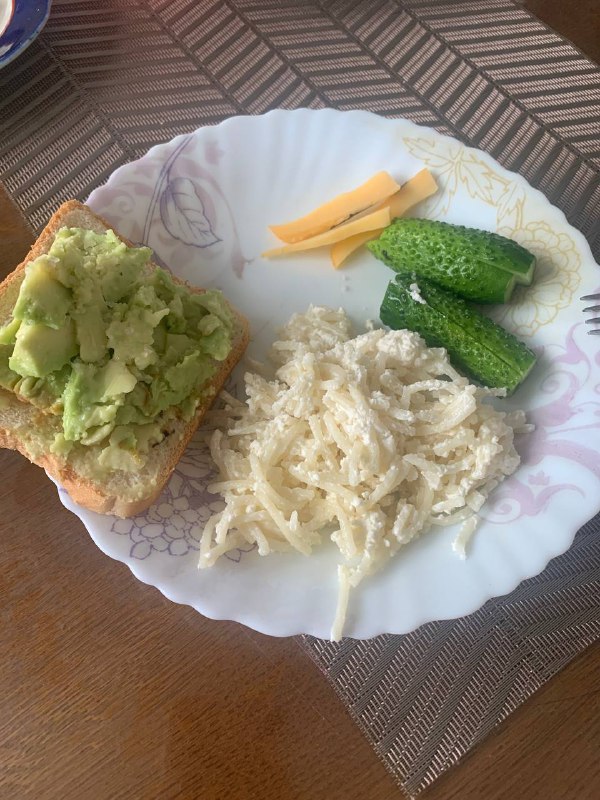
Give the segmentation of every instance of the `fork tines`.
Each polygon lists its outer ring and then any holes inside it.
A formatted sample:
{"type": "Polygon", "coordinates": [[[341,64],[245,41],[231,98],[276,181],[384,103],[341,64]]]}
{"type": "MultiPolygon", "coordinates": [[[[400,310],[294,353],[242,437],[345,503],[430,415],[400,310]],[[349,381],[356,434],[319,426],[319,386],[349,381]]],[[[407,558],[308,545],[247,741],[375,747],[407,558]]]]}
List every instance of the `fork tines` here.
{"type": "MultiPolygon", "coordinates": [[[[596,294],[587,295],[580,298],[583,301],[589,301],[600,300],[600,293],[594,293],[596,294]]],[[[589,306],[583,309],[583,312],[596,312],[600,311],[600,304],[589,306]]],[[[600,317],[595,317],[587,320],[585,322],[590,325],[600,323],[600,317]]],[[[589,330],[587,334],[594,335],[600,335],[600,328],[598,329],[589,330]]]]}

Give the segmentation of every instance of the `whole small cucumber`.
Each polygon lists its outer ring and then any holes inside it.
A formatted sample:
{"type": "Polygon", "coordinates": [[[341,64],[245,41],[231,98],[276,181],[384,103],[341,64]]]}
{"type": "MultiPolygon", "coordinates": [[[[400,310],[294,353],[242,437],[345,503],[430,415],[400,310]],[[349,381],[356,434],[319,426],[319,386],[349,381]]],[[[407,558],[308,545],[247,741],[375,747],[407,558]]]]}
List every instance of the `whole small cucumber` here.
{"type": "Polygon", "coordinates": [[[481,303],[501,303],[509,300],[516,283],[531,284],[535,267],[535,257],[514,241],[492,233],[433,220],[417,219],[397,219],[384,230],[379,238],[366,244],[373,254],[397,272],[403,274],[413,274],[431,280],[460,296],[481,303]]]}
{"type": "Polygon", "coordinates": [[[408,328],[420,334],[429,346],[445,347],[455,366],[488,387],[505,388],[509,394],[526,378],[536,362],[536,355],[514,336],[460,299],[445,291],[430,281],[407,276],[399,275],[388,286],[380,311],[381,320],[390,327],[396,329],[408,328]]]}

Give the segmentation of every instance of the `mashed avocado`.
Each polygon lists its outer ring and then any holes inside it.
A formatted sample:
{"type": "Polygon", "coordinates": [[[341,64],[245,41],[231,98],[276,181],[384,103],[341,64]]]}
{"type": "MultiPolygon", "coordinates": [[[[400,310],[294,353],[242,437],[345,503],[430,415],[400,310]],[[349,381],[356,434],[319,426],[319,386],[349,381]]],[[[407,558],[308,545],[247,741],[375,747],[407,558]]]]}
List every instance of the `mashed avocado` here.
{"type": "Polygon", "coordinates": [[[231,349],[234,317],[220,292],[194,293],[175,283],[164,269],[146,270],[152,252],[147,247],[134,248],[124,245],[112,231],[101,234],[78,228],[61,228],[48,253],[28,264],[11,320],[0,331],[0,385],[62,419],[62,431],[55,439],[52,451],[66,455],[73,446],[99,445],[98,472],[116,469],[138,469],[150,447],[164,437],[164,429],[175,416],[191,417],[203,390],[216,370],[215,362],[226,359],[231,349]]]}

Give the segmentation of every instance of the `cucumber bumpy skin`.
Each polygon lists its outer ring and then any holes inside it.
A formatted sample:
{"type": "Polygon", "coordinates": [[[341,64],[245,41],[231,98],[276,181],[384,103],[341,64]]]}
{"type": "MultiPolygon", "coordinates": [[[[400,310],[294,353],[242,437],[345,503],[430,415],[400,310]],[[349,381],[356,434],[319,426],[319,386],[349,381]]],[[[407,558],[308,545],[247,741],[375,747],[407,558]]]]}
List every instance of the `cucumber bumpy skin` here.
{"type": "Polygon", "coordinates": [[[441,289],[430,281],[419,279],[418,290],[422,302],[415,298],[415,293],[411,288],[415,282],[415,278],[399,275],[389,285],[381,305],[380,316],[383,323],[394,329],[408,328],[419,333],[429,346],[445,348],[455,366],[484,385],[494,388],[505,388],[510,395],[529,373],[536,362],[536,355],[515,337],[460,299],[441,289]]]}
{"type": "Polygon", "coordinates": [[[413,274],[433,281],[445,288],[467,299],[482,303],[505,303],[510,299],[515,283],[531,284],[535,265],[535,257],[517,243],[496,234],[432,220],[407,218],[396,220],[383,231],[379,238],[367,244],[372,253],[399,274],[413,274]]]}

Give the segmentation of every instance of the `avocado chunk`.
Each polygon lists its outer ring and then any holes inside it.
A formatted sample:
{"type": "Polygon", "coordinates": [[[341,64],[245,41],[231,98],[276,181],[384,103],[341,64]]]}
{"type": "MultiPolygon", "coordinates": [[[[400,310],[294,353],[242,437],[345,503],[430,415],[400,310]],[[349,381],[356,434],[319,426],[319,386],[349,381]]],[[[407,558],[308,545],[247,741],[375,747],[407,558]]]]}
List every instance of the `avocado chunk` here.
{"type": "Polygon", "coordinates": [[[109,426],[106,430],[109,434],[114,425],[118,409],[124,402],[124,396],[131,392],[138,381],[124,363],[112,359],[102,367],[78,362],[74,363],[63,397],[64,401],[63,424],[65,439],[70,440],[79,440],[89,436],[91,430],[100,426],[109,426]]]}
{"type": "Polygon", "coordinates": [[[194,349],[194,343],[190,338],[183,334],[177,334],[167,333],[165,344],[165,360],[169,363],[176,363],[182,359],[188,352],[194,349]]]}
{"type": "Polygon", "coordinates": [[[12,391],[20,378],[18,374],[9,368],[9,360],[13,349],[11,346],[0,343],[0,387],[7,389],[12,391]]]}
{"type": "Polygon", "coordinates": [[[16,340],[16,335],[20,326],[21,322],[19,319],[13,319],[6,325],[0,329],[0,345],[13,345],[16,340]]]}
{"type": "Polygon", "coordinates": [[[102,368],[98,372],[95,380],[97,397],[100,402],[107,402],[123,394],[127,394],[132,391],[137,382],[136,378],[123,362],[111,360],[102,368]]]}
{"type": "Polygon", "coordinates": [[[107,346],[106,327],[102,317],[101,311],[96,305],[75,315],[75,320],[77,337],[79,344],[79,354],[82,361],[90,363],[100,361],[104,358],[107,352],[107,346]]]}
{"type": "Polygon", "coordinates": [[[23,322],[18,330],[12,355],[9,360],[9,368],[23,376],[44,377],[60,369],[77,354],[78,350],[73,321],[69,320],[63,327],[55,329],[39,323],[23,322]]]}
{"type": "Polygon", "coordinates": [[[72,292],[60,283],[53,275],[53,260],[47,256],[41,256],[26,267],[26,272],[13,313],[14,319],[43,324],[54,329],[62,328],[65,324],[67,315],[72,305],[72,292]]]}

